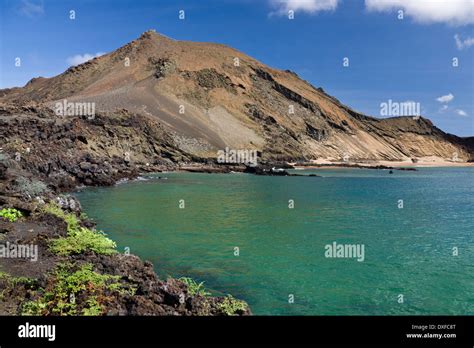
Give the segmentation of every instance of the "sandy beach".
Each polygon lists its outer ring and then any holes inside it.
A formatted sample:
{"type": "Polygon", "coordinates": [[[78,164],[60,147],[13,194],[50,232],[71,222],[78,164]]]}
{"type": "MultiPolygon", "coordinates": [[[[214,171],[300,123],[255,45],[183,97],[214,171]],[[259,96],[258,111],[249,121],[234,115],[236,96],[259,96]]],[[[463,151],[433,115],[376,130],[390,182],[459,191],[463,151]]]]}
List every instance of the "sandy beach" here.
{"type": "Polygon", "coordinates": [[[363,167],[374,167],[381,166],[398,168],[399,167],[411,167],[415,168],[420,167],[473,167],[474,163],[472,162],[453,161],[434,156],[418,158],[416,163],[409,159],[401,161],[338,161],[327,159],[319,159],[311,161],[303,165],[300,165],[296,163],[288,163],[296,169],[322,168],[329,167],[333,168],[338,167],[342,168],[347,167],[354,167],[358,166],[363,167]]]}

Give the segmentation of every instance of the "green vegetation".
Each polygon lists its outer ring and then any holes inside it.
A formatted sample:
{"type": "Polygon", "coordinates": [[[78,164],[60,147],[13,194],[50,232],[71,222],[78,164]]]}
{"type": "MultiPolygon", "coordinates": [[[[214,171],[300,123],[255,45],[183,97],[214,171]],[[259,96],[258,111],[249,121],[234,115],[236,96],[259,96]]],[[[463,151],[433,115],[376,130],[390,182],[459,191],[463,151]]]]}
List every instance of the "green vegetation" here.
{"type": "Polygon", "coordinates": [[[14,222],[23,216],[23,215],[19,210],[12,208],[5,208],[1,210],[0,211],[0,217],[2,217],[10,221],[10,222],[14,222]]]}
{"type": "Polygon", "coordinates": [[[244,312],[247,308],[247,304],[243,301],[235,299],[233,296],[229,295],[224,299],[224,301],[218,305],[220,310],[225,314],[229,316],[232,316],[237,314],[240,312],[244,312]]]}
{"type": "Polygon", "coordinates": [[[1,301],[5,299],[5,295],[11,290],[20,285],[23,285],[28,287],[32,287],[36,282],[36,280],[31,278],[23,277],[15,277],[5,272],[0,271],[0,288],[3,288],[0,292],[0,301],[1,301]]]}
{"type": "Polygon", "coordinates": [[[86,301],[87,305],[82,311],[83,316],[97,316],[101,314],[103,310],[97,299],[97,297],[91,297],[86,301]]]}
{"type": "Polygon", "coordinates": [[[54,253],[61,255],[78,254],[90,250],[98,254],[110,255],[116,252],[115,248],[117,244],[108,238],[101,232],[94,231],[86,228],[81,227],[76,231],[69,233],[67,237],[63,237],[55,239],[50,242],[50,250],[54,253]]]}
{"type": "Polygon", "coordinates": [[[58,217],[62,219],[67,223],[68,227],[68,231],[77,229],[79,226],[79,219],[72,213],[67,214],[57,205],[53,203],[51,203],[44,206],[43,209],[44,212],[51,214],[58,217]]]}
{"type": "Polygon", "coordinates": [[[212,294],[208,292],[207,292],[204,286],[204,282],[198,283],[192,279],[187,277],[183,277],[178,279],[179,280],[184,283],[185,283],[188,289],[189,294],[193,296],[195,295],[208,296],[212,294]]]}
{"type": "Polygon", "coordinates": [[[67,224],[67,236],[55,239],[50,242],[50,250],[54,253],[61,255],[77,254],[89,250],[99,254],[109,255],[117,252],[115,242],[108,238],[106,236],[102,231],[96,231],[81,226],[80,221],[74,213],[65,213],[59,206],[52,204],[45,205],[44,211],[63,219],[67,224]]]}
{"type": "Polygon", "coordinates": [[[7,282],[13,286],[15,286],[19,284],[32,284],[36,281],[34,279],[26,277],[15,277],[5,272],[0,272],[0,281],[4,281],[7,282]]]}
{"type": "Polygon", "coordinates": [[[73,267],[69,264],[59,264],[49,279],[46,289],[40,289],[41,294],[36,300],[25,303],[22,308],[22,315],[90,315],[95,316],[103,314],[104,310],[104,304],[112,298],[108,293],[113,292],[128,293],[132,295],[135,289],[128,289],[118,282],[120,276],[106,275],[100,274],[94,271],[92,264],[87,264],[81,265],[77,270],[72,271],[73,267]]]}

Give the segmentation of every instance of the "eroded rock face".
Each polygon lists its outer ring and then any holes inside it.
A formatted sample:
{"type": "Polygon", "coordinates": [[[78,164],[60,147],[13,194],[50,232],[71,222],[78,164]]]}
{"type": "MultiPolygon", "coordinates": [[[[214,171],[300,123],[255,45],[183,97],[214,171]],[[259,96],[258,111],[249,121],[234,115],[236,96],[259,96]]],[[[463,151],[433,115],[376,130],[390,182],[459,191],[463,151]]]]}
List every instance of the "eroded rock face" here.
{"type": "Polygon", "coordinates": [[[5,163],[1,162],[0,163],[0,180],[6,180],[7,178],[7,171],[8,167],[5,163]]]}
{"type": "Polygon", "coordinates": [[[200,87],[208,89],[221,88],[227,89],[233,91],[233,86],[232,82],[229,77],[219,72],[215,69],[211,68],[209,69],[203,69],[196,72],[185,72],[184,76],[189,78],[193,78],[200,87]]]}
{"type": "Polygon", "coordinates": [[[176,70],[176,63],[172,60],[168,58],[162,58],[150,57],[149,60],[150,65],[154,72],[154,76],[157,78],[162,78],[174,73],[176,70]]]}
{"type": "MultiPolygon", "coordinates": [[[[110,185],[121,179],[135,177],[141,169],[145,171],[171,169],[173,165],[169,158],[178,155],[186,159],[186,155],[176,148],[171,138],[164,132],[159,124],[142,116],[131,114],[125,111],[116,112],[113,116],[99,114],[93,119],[79,117],[59,118],[46,108],[31,110],[20,108],[0,106],[0,134],[3,156],[7,156],[11,164],[41,178],[56,191],[68,191],[79,185],[110,185]],[[49,118],[38,117],[39,112],[49,118]]],[[[7,171],[3,168],[0,174],[5,176],[7,171]]]]}

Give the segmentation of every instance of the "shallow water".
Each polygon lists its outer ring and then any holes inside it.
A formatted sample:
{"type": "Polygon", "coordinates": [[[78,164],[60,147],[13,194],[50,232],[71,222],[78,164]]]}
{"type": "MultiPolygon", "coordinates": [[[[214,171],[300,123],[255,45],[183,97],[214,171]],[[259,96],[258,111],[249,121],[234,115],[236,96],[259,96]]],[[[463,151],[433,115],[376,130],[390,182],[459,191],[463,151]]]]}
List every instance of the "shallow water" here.
{"type": "Polygon", "coordinates": [[[118,245],[120,250],[129,247],[133,253],[153,262],[157,273],[163,276],[189,276],[203,282],[216,294],[229,293],[248,302],[256,315],[341,315],[474,314],[474,168],[423,168],[415,172],[350,169],[329,169],[297,171],[304,174],[315,173],[324,177],[266,177],[243,174],[163,173],[152,175],[148,181],[131,182],[108,188],[89,188],[77,193],[85,211],[118,245]],[[325,258],[325,246],[334,242],[363,245],[365,253],[362,263],[353,258],[325,258]],[[289,200],[294,200],[294,209],[288,209],[289,200]],[[459,256],[453,256],[453,247],[458,247],[459,256]],[[184,200],[185,209],[179,209],[180,200],[184,200]],[[294,303],[289,303],[289,295],[294,295],[294,303]],[[239,256],[235,255],[235,247],[239,247],[239,256]],[[403,199],[403,209],[398,207],[403,199]]]}

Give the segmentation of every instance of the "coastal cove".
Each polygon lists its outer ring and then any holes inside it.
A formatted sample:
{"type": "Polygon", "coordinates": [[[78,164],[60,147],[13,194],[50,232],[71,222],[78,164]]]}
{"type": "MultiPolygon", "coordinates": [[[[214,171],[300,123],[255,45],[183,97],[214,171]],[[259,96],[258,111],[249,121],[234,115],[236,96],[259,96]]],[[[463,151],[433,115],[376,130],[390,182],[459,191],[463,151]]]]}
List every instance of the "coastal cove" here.
{"type": "Polygon", "coordinates": [[[473,266],[474,248],[472,199],[474,192],[473,167],[455,168],[420,168],[416,171],[395,171],[343,168],[332,168],[289,171],[293,173],[322,176],[313,178],[260,176],[240,173],[230,174],[215,174],[174,172],[151,174],[137,180],[109,187],[90,187],[82,189],[75,194],[88,216],[117,243],[119,252],[129,248],[131,253],[152,262],[159,276],[190,277],[204,284],[214,295],[230,294],[248,302],[255,315],[357,315],[474,314],[474,301],[466,291],[474,286],[473,266]],[[335,243],[363,246],[365,253],[363,261],[359,262],[354,258],[325,258],[325,246],[335,243]],[[457,248],[458,256],[453,256],[453,248],[457,248]],[[403,295],[403,302],[399,303],[399,295],[403,295]]]}

